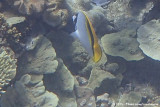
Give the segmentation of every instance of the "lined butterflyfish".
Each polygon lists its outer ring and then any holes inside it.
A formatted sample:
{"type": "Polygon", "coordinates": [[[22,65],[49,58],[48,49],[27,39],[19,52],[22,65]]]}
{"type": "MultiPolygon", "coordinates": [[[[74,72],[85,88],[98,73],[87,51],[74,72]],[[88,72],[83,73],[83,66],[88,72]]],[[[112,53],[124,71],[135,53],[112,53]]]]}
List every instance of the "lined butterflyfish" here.
{"type": "Polygon", "coordinates": [[[72,16],[73,22],[75,25],[75,31],[71,33],[72,36],[79,39],[79,40],[84,48],[85,48],[89,55],[90,56],[92,57],[94,62],[98,62],[101,58],[102,54],[101,48],[98,42],[98,38],[97,37],[94,29],[87,15],[82,11],[81,11],[75,16],[74,14],[73,18],[72,16]]]}

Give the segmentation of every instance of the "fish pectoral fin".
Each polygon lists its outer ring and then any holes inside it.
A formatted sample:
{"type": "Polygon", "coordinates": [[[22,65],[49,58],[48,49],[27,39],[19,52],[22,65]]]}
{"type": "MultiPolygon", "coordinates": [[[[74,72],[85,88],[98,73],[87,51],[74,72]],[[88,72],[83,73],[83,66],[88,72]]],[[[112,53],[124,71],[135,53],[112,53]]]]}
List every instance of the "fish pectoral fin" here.
{"type": "Polygon", "coordinates": [[[70,35],[74,38],[78,38],[79,36],[78,30],[76,30],[76,31],[71,33],[70,35]]]}

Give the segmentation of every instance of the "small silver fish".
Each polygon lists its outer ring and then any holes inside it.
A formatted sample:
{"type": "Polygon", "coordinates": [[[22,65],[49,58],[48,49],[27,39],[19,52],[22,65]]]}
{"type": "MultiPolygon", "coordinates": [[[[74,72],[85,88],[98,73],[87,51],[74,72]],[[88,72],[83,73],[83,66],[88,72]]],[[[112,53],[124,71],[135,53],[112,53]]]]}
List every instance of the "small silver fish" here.
{"type": "Polygon", "coordinates": [[[30,51],[28,50],[33,50],[36,46],[39,40],[40,40],[40,36],[35,36],[37,37],[29,37],[25,45],[25,50],[30,51]]]}

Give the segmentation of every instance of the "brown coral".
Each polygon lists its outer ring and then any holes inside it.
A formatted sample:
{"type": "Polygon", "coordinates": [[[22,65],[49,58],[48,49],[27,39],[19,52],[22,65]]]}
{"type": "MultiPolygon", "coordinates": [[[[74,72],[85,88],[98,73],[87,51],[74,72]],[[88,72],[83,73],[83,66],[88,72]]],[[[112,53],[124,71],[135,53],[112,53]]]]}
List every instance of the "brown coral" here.
{"type": "Polygon", "coordinates": [[[52,0],[54,1],[49,0],[46,2],[46,6],[47,8],[43,15],[43,20],[48,24],[54,27],[62,27],[66,25],[67,23],[68,17],[68,13],[67,9],[60,8],[65,6],[62,6],[62,3],[63,5],[62,0],[52,0]]]}
{"type": "Polygon", "coordinates": [[[2,40],[5,44],[6,42],[4,41],[9,40],[7,41],[12,41],[16,43],[18,43],[20,39],[21,35],[21,33],[19,33],[17,29],[15,28],[17,27],[12,27],[7,24],[6,21],[6,20],[3,14],[0,13],[0,36],[1,42],[2,40]]]}
{"type": "Polygon", "coordinates": [[[14,2],[14,6],[17,8],[20,13],[30,15],[34,13],[38,13],[43,11],[45,2],[44,0],[17,0],[14,2]]]}
{"type": "Polygon", "coordinates": [[[43,18],[46,23],[54,27],[58,27],[57,26],[61,27],[66,25],[67,24],[68,12],[66,9],[60,9],[55,11],[49,12],[47,11],[43,14],[43,18]]]}

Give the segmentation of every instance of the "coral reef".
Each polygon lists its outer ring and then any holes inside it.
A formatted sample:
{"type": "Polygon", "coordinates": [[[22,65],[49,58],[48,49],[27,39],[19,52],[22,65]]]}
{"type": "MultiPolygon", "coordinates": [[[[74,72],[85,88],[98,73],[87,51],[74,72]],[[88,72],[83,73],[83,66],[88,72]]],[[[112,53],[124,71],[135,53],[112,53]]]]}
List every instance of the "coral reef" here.
{"type": "Polygon", "coordinates": [[[160,60],[160,56],[159,54],[155,54],[153,53],[157,53],[160,48],[159,45],[160,47],[159,37],[160,39],[160,33],[159,35],[160,31],[159,32],[160,26],[159,28],[160,24],[160,20],[152,20],[150,21],[145,24],[141,26],[140,27],[137,31],[137,41],[139,42],[140,46],[139,46],[143,52],[145,54],[153,59],[158,60],[160,60]]]}
{"type": "Polygon", "coordinates": [[[47,0],[46,5],[47,8],[43,14],[43,18],[44,22],[45,22],[53,27],[57,27],[59,28],[63,27],[67,24],[68,18],[68,13],[67,9],[59,8],[61,7],[65,7],[60,5],[62,5],[62,0],[56,0],[50,1],[52,0],[47,0]]]}
{"type": "Polygon", "coordinates": [[[14,7],[18,9],[19,12],[23,14],[30,15],[34,13],[38,13],[43,11],[44,10],[45,0],[14,0],[14,7]]]}
{"type": "Polygon", "coordinates": [[[16,73],[17,63],[16,65],[17,59],[13,56],[15,56],[13,51],[8,47],[1,46],[0,49],[0,92],[3,93],[3,89],[2,88],[7,85],[8,85],[11,80],[15,77],[16,73]]]}
{"type": "Polygon", "coordinates": [[[92,0],[2,0],[0,3],[1,14],[0,12],[0,66],[1,71],[0,80],[0,107],[129,107],[131,103],[136,107],[141,104],[159,104],[160,97],[159,96],[159,70],[160,58],[158,54],[159,46],[159,15],[159,1],[145,0],[108,0],[110,3],[104,6],[92,4],[92,0]],[[78,40],[73,39],[69,33],[73,30],[74,26],[72,22],[72,16],[80,11],[84,11],[93,25],[97,35],[102,40],[98,42],[102,48],[102,57],[100,61],[95,64],[89,56],[78,40]],[[144,58],[145,55],[150,56],[144,58]]]}
{"type": "Polygon", "coordinates": [[[109,3],[107,7],[103,8],[99,6],[93,5],[90,0],[67,0],[66,3],[68,6],[68,10],[73,14],[77,13],[79,11],[85,11],[91,20],[91,23],[92,21],[94,27],[98,33],[98,34],[103,35],[109,32],[113,32],[118,30],[122,30],[128,28],[133,29],[137,29],[142,23],[144,19],[146,14],[150,12],[150,10],[154,7],[154,3],[151,1],[142,1],[139,3],[140,2],[136,0],[136,2],[135,2],[131,0],[116,0],[113,2],[109,3]]]}
{"type": "Polygon", "coordinates": [[[122,30],[123,29],[129,28],[134,29],[138,28],[142,23],[145,16],[153,7],[154,5],[152,1],[141,1],[140,4],[138,0],[116,0],[116,1],[109,4],[106,10],[107,11],[106,13],[106,17],[108,21],[113,21],[114,24],[117,28],[118,29],[122,30]]]}
{"type": "Polygon", "coordinates": [[[122,57],[128,61],[135,60],[140,60],[144,58],[144,57],[141,51],[138,46],[139,46],[139,45],[135,37],[136,33],[136,31],[134,30],[128,30],[127,29],[120,31],[120,32],[108,34],[104,35],[101,39],[102,45],[104,49],[105,53],[113,56],[118,56],[122,57]]]}
{"type": "Polygon", "coordinates": [[[2,96],[1,105],[1,107],[56,107],[58,104],[59,99],[58,98],[55,94],[45,90],[45,88],[43,84],[42,78],[40,78],[35,81],[35,76],[32,77],[32,75],[26,74],[24,75],[23,75],[19,81],[16,81],[15,85],[13,87],[9,87],[6,92],[7,93],[2,96]]]}
{"type": "Polygon", "coordinates": [[[53,73],[55,72],[58,65],[58,61],[56,59],[56,53],[51,43],[48,39],[41,35],[39,35],[39,40],[35,48],[34,49],[34,50],[26,52],[22,57],[20,61],[20,65],[23,65],[19,68],[21,72],[22,71],[25,71],[25,73],[31,73],[42,74],[53,73]]]}

